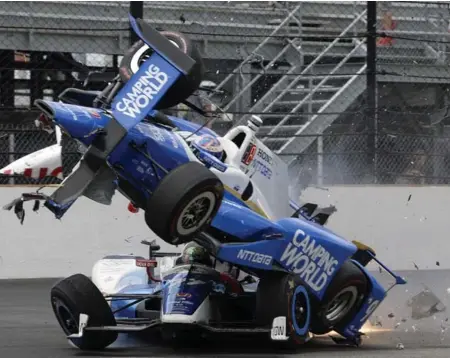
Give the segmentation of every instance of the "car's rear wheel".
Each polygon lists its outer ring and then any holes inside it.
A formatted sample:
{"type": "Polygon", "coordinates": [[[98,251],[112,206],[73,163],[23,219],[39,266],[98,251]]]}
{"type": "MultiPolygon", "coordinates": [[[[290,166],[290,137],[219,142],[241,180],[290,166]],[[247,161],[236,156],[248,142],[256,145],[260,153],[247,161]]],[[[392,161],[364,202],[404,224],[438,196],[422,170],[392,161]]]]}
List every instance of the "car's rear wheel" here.
{"type": "Polygon", "coordinates": [[[334,330],[338,330],[346,326],[360,308],[364,298],[368,291],[368,284],[366,276],[354,262],[348,260],[343,264],[330,284],[322,300],[314,304],[314,312],[311,324],[311,331],[315,334],[324,334],[334,330]]]}
{"type": "MultiPolygon", "coordinates": [[[[166,109],[174,106],[186,99],[197,90],[204,76],[204,64],[200,53],[198,49],[191,41],[188,37],[180,33],[171,31],[161,31],[160,33],[168,39],[172,44],[180,49],[184,53],[190,57],[196,62],[190,73],[185,76],[181,76],[173,86],[168,91],[164,97],[160,100],[155,109],[166,109]]],[[[131,46],[129,50],[125,53],[120,65],[120,77],[125,84],[139,69],[142,64],[150,57],[153,52],[149,46],[140,40],[131,46]]]]}
{"type": "MultiPolygon", "coordinates": [[[[107,302],[99,290],[89,278],[81,274],[77,274],[59,281],[51,290],[51,305],[58,322],[66,335],[67,336],[78,333],[79,329],[79,320],[80,314],[85,314],[89,316],[88,326],[115,326],[116,322],[113,314],[107,302]]],[[[85,331],[81,338],[72,338],[71,341],[74,345],[83,350],[100,350],[105,348],[114,342],[118,336],[116,332],[106,331],[85,331]]]]}
{"type": "Polygon", "coordinates": [[[163,178],[149,200],[146,208],[145,219],[148,226],[157,236],[172,245],[177,245],[191,241],[193,237],[209,225],[220,207],[224,192],[223,184],[218,177],[200,163],[194,162],[189,162],[174,169],[163,178]]]}

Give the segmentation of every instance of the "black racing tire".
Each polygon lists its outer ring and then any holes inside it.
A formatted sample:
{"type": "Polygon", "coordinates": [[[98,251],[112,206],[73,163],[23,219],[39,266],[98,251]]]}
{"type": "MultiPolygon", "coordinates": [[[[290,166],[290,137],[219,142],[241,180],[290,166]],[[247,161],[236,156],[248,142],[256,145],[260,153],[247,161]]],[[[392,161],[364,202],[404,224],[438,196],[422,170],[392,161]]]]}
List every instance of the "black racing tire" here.
{"type": "Polygon", "coordinates": [[[264,327],[271,327],[274,318],[281,316],[286,317],[286,334],[290,340],[276,342],[280,348],[293,349],[297,348],[308,340],[309,333],[308,330],[310,311],[308,294],[297,275],[272,273],[268,273],[260,278],[256,294],[256,301],[255,318],[258,325],[264,327]],[[298,329],[303,330],[300,335],[298,329]],[[300,287],[301,291],[297,292],[300,287]]]}
{"type": "MultiPolygon", "coordinates": [[[[71,334],[78,333],[79,317],[81,313],[87,314],[89,317],[88,326],[115,326],[116,322],[110,307],[100,291],[89,278],[81,274],[75,274],[58,282],[51,290],[51,304],[55,315],[66,336],[71,334]]],[[[72,343],[79,348],[83,350],[102,350],[114,342],[118,336],[117,332],[105,331],[85,331],[83,337],[71,339],[72,343]]]]}
{"type": "Polygon", "coordinates": [[[320,302],[316,301],[313,306],[313,317],[311,321],[311,332],[317,335],[325,334],[331,331],[338,331],[347,325],[361,307],[364,298],[368,292],[369,286],[367,278],[360,268],[350,260],[347,259],[336,274],[325,293],[324,297],[320,302]]]}
{"type": "MultiPolygon", "coordinates": [[[[171,31],[161,31],[160,33],[166,37],[184,53],[190,57],[196,62],[191,71],[187,76],[181,76],[177,81],[168,91],[155,107],[157,110],[166,109],[175,106],[193,94],[199,87],[204,76],[204,64],[199,50],[191,41],[188,37],[180,33],[171,31]]],[[[119,71],[122,81],[126,83],[138,69],[143,60],[151,54],[151,49],[141,40],[133,44],[125,54],[121,62],[119,71]]]]}
{"type": "Polygon", "coordinates": [[[224,187],[219,178],[203,165],[197,162],[189,162],[178,167],[169,172],[161,181],[148,201],[145,214],[146,224],[154,233],[169,244],[178,245],[192,241],[193,237],[204,229],[211,223],[221,204],[224,193],[224,187]],[[188,217],[194,209],[203,211],[196,212],[193,218],[188,217]],[[199,205],[205,203],[205,207],[194,207],[195,203],[199,205]],[[191,223],[185,220],[193,220],[191,223]]]}

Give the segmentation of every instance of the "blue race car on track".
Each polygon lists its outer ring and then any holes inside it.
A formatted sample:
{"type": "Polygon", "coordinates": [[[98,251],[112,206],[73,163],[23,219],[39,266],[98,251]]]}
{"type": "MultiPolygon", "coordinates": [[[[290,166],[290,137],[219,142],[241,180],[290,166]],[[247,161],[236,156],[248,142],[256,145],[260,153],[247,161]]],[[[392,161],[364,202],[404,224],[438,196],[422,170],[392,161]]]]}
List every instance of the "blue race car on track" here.
{"type": "MultiPolygon", "coordinates": [[[[36,211],[40,201],[60,219],[82,194],[102,204],[110,202],[112,194],[116,189],[130,200],[133,206],[144,211],[147,225],[158,237],[172,245],[197,243],[186,255],[194,258],[175,264],[157,278],[149,273],[147,283],[131,283],[112,293],[103,292],[92,280],[82,275],[74,275],[59,282],[52,289],[52,305],[59,323],[72,342],[81,349],[103,349],[115,341],[119,333],[160,334],[169,339],[197,332],[248,334],[260,334],[286,345],[294,346],[304,343],[311,335],[335,331],[351,344],[360,344],[360,329],[388,293],[365,267],[371,260],[377,261],[373,250],[360,243],[347,241],[324,227],[327,214],[312,215],[316,207],[289,205],[283,163],[255,138],[259,121],[255,117],[247,128],[233,129],[222,139],[207,128],[200,127],[178,118],[165,116],[158,111],[173,106],[191,94],[201,81],[200,61],[187,38],[175,33],[161,34],[142,21],[131,18],[132,27],[143,41],[131,48],[131,61],[120,69],[120,76],[99,94],[70,89],[61,95],[61,102],[39,100],[35,103],[42,111],[41,122],[54,125],[85,148],[82,159],[51,196],[40,193],[26,194],[5,207],[24,219],[23,202],[34,199],[36,211]],[[224,276],[206,257],[257,278],[255,283],[224,276]]],[[[133,258],[138,266],[146,270],[156,266],[153,252],[149,259],[133,258]]],[[[404,284],[404,280],[382,266],[395,278],[395,284],[404,284]]]]}

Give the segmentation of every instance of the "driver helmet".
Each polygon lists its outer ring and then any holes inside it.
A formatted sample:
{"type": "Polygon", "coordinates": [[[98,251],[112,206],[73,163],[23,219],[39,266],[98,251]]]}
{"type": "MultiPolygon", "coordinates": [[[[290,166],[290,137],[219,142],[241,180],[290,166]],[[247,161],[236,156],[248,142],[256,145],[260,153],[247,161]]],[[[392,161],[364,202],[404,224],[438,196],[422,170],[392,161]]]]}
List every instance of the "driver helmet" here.
{"type": "Polygon", "coordinates": [[[213,261],[210,255],[206,249],[194,243],[190,243],[185,246],[180,257],[178,257],[176,261],[176,265],[193,264],[198,264],[205,265],[211,267],[213,266],[213,261]]]}
{"type": "Polygon", "coordinates": [[[196,149],[215,157],[221,161],[223,156],[224,151],[223,147],[220,141],[215,137],[211,135],[206,134],[200,136],[193,141],[192,146],[196,149]]]}

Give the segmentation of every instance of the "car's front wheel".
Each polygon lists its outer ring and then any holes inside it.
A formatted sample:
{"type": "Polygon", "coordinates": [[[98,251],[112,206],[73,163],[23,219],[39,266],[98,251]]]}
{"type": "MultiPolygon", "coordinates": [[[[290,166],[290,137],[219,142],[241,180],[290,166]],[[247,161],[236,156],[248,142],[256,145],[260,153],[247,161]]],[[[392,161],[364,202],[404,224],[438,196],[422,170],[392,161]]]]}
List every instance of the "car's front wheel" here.
{"type": "Polygon", "coordinates": [[[163,178],[149,200],[145,214],[145,219],[148,226],[157,236],[172,245],[178,245],[191,241],[193,237],[209,225],[219,209],[224,193],[224,186],[218,177],[200,163],[194,162],[189,162],[174,169],[163,178]]]}
{"type": "Polygon", "coordinates": [[[348,259],[341,267],[331,282],[322,300],[314,305],[314,315],[311,322],[311,331],[315,334],[324,334],[344,327],[350,321],[360,308],[363,300],[367,293],[368,289],[368,284],[366,276],[356,264],[348,259]]]}
{"type": "MultiPolygon", "coordinates": [[[[89,318],[88,325],[99,326],[115,326],[116,322],[113,314],[107,302],[99,290],[89,278],[81,274],[77,274],[59,281],[51,290],[51,304],[55,315],[66,336],[78,333],[79,329],[79,320],[80,314],[86,314],[89,318]]],[[[75,338],[71,339],[72,343],[79,348],[83,350],[100,350],[105,348],[114,342],[118,336],[117,332],[107,331],[86,331],[81,338],[75,338]]]]}

